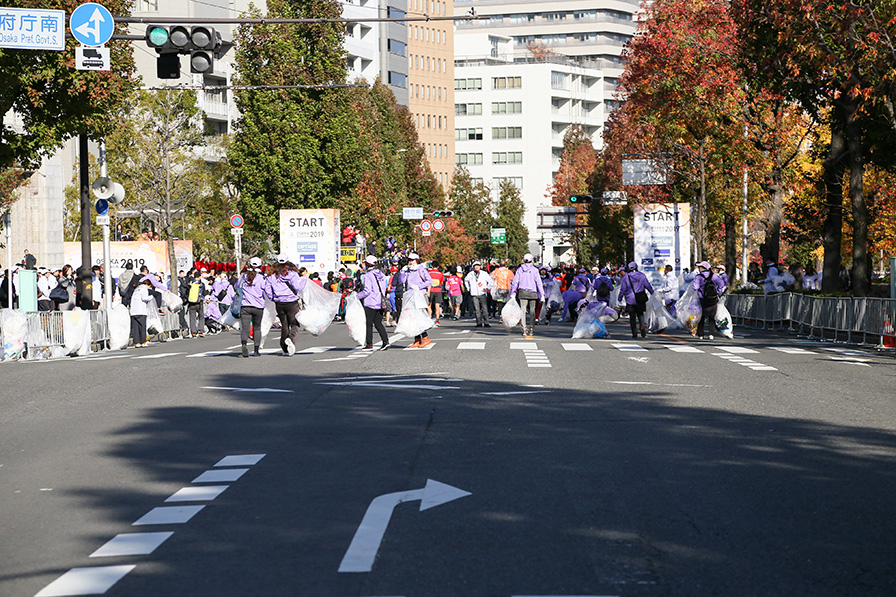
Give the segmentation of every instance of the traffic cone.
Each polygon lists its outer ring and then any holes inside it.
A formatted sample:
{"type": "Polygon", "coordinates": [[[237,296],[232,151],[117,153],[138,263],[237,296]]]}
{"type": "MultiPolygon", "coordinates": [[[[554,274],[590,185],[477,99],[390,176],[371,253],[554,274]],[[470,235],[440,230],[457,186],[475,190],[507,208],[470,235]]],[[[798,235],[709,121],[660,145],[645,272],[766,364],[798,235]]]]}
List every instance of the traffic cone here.
{"type": "Polygon", "coordinates": [[[882,342],[883,346],[891,348],[896,347],[896,332],[887,313],[885,313],[884,320],[882,342]]]}

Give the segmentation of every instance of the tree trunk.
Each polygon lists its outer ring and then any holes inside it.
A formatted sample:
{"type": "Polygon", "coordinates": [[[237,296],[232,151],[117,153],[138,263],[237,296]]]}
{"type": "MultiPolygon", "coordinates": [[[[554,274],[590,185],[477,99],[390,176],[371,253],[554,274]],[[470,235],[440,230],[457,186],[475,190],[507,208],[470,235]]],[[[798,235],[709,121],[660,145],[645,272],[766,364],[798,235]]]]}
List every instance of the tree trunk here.
{"type": "Polygon", "coordinates": [[[858,107],[854,101],[850,101],[847,107],[847,125],[846,132],[849,157],[849,192],[853,216],[852,287],[854,296],[867,296],[869,288],[869,276],[867,251],[868,233],[868,217],[863,188],[864,168],[861,125],[857,120],[858,107]]]}
{"type": "Polygon", "coordinates": [[[696,259],[698,262],[704,260],[705,251],[706,235],[706,161],[704,151],[705,139],[700,141],[699,151],[700,189],[698,203],[698,216],[697,220],[698,228],[697,234],[696,259]]]}
{"type": "Polygon", "coordinates": [[[846,147],[841,118],[838,118],[839,110],[835,107],[832,114],[831,139],[829,153],[824,162],[823,180],[825,189],[825,200],[827,212],[824,223],[822,244],[824,249],[822,292],[832,292],[838,290],[840,277],[842,232],[843,177],[844,167],[842,160],[845,155],[846,147]]]}
{"type": "Polygon", "coordinates": [[[770,210],[764,242],[761,246],[760,252],[764,263],[772,261],[778,263],[780,256],[780,240],[783,212],[784,194],[783,173],[781,167],[775,167],[769,174],[771,181],[771,201],[770,210]]]}
{"type": "Polygon", "coordinates": [[[735,282],[736,276],[738,259],[737,244],[739,233],[738,218],[738,214],[734,212],[730,212],[725,215],[724,221],[725,233],[725,265],[730,281],[735,282]]]}

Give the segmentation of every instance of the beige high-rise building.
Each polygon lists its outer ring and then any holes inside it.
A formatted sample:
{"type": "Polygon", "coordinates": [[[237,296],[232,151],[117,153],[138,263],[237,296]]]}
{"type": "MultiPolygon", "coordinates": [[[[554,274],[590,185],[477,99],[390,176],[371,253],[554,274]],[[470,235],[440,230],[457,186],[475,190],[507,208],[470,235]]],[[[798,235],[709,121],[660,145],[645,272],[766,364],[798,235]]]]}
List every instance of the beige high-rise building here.
{"type": "MultiPolygon", "coordinates": [[[[426,151],[430,166],[438,181],[446,191],[449,187],[455,166],[454,141],[454,65],[453,21],[413,21],[408,23],[408,75],[409,109],[417,128],[419,139],[426,151]]],[[[408,0],[408,17],[416,17],[427,15],[434,17],[453,16],[453,0],[408,0]]]]}

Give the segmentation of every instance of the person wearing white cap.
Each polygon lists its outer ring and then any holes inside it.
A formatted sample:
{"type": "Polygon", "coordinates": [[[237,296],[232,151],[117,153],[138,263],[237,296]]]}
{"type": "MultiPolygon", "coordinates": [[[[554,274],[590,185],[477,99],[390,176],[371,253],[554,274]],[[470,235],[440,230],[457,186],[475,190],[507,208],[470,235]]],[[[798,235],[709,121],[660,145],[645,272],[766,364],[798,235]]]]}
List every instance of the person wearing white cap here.
{"type": "Polygon", "coordinates": [[[308,282],[308,278],[298,276],[296,269],[285,254],[279,254],[277,258],[277,264],[272,268],[272,272],[265,280],[264,292],[265,296],[275,303],[277,315],[281,325],[281,332],[280,345],[285,355],[292,356],[296,350],[295,344],[300,328],[297,319],[297,315],[300,309],[299,302],[302,290],[308,282]]]}
{"type": "Polygon", "coordinates": [[[265,279],[262,270],[262,262],[260,258],[254,257],[249,260],[248,266],[237,282],[237,287],[241,295],[240,304],[240,329],[242,352],[243,357],[249,358],[248,341],[251,328],[254,345],[253,356],[260,356],[260,349],[262,341],[261,332],[265,301],[264,296],[265,279]]]}
{"type": "Polygon", "coordinates": [[[724,283],[720,277],[712,272],[710,265],[707,261],[702,261],[697,265],[699,271],[694,280],[692,287],[696,290],[702,309],[702,315],[696,329],[696,335],[702,339],[714,339],[713,335],[704,336],[704,325],[706,320],[710,321],[712,328],[716,328],[715,319],[719,299],[725,288],[724,283]]]}
{"type": "Polygon", "coordinates": [[[534,335],[534,328],[536,309],[536,304],[542,302],[545,297],[544,288],[537,269],[533,264],[533,256],[527,252],[523,259],[523,263],[517,270],[511,285],[511,296],[516,295],[522,310],[521,324],[523,336],[527,339],[532,339],[534,335]],[[527,321],[527,311],[529,316],[527,321]],[[528,321],[532,325],[527,325],[528,321]]]}
{"type": "MultiPolygon", "coordinates": [[[[408,254],[408,269],[403,281],[405,289],[410,288],[416,288],[428,296],[432,281],[427,269],[419,264],[419,256],[415,253],[408,254]]],[[[429,345],[431,342],[426,331],[415,337],[414,342],[408,348],[420,348],[429,345]]]]}
{"type": "Polygon", "coordinates": [[[380,350],[387,350],[390,346],[387,333],[383,324],[383,316],[389,308],[388,289],[388,281],[383,273],[377,266],[377,258],[372,255],[368,255],[362,264],[364,271],[362,278],[362,289],[357,294],[357,298],[362,301],[366,319],[366,334],[365,349],[373,349],[373,329],[376,328],[382,343],[380,350]]]}
{"type": "Polygon", "coordinates": [[[475,261],[472,269],[465,278],[465,285],[471,300],[471,307],[476,320],[476,327],[489,327],[486,304],[487,293],[495,287],[494,281],[488,273],[482,270],[480,261],[475,261]]]}

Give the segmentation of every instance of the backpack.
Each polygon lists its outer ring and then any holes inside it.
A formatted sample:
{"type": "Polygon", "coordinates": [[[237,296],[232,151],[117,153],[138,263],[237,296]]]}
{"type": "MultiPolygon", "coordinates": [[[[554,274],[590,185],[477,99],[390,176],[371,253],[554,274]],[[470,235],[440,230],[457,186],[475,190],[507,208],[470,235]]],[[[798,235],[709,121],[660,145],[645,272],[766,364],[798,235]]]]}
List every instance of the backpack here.
{"type": "Polygon", "coordinates": [[[130,307],[133,294],[134,290],[139,286],[139,281],[137,280],[137,276],[134,276],[125,289],[121,299],[121,304],[127,307],[130,307]]]}
{"type": "Polygon", "coordinates": [[[719,297],[717,289],[715,285],[712,281],[712,276],[711,272],[709,276],[702,276],[705,278],[705,282],[703,290],[703,295],[701,302],[703,306],[711,306],[718,303],[719,297]]]}
{"type": "Polygon", "coordinates": [[[190,284],[187,298],[187,302],[192,303],[200,303],[200,298],[202,282],[195,281],[190,284]]]}
{"type": "Polygon", "coordinates": [[[599,285],[596,289],[596,295],[603,298],[609,297],[611,290],[605,279],[602,279],[599,285]]]}

